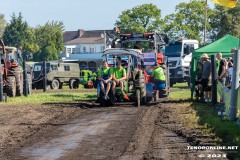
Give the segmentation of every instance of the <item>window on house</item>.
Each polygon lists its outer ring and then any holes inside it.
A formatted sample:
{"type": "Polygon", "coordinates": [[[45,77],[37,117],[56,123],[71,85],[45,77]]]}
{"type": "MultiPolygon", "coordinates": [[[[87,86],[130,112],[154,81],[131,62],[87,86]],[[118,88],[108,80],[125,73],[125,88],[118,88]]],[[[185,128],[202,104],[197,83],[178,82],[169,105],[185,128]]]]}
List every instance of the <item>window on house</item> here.
{"type": "Polygon", "coordinates": [[[66,65],[64,67],[64,71],[70,71],[70,66],[66,65]]]}
{"type": "Polygon", "coordinates": [[[75,48],[74,54],[75,53],[80,53],[80,48],[75,48]]]}
{"type": "Polygon", "coordinates": [[[86,53],[86,47],[83,47],[83,52],[86,53]]]}
{"type": "Polygon", "coordinates": [[[70,48],[66,48],[66,53],[72,53],[72,49],[70,48]]]}
{"type": "Polygon", "coordinates": [[[95,48],[94,47],[90,47],[89,49],[90,53],[91,53],[95,52],[95,48]]]}
{"type": "Polygon", "coordinates": [[[75,50],[75,48],[72,48],[72,53],[76,53],[75,50]]]}

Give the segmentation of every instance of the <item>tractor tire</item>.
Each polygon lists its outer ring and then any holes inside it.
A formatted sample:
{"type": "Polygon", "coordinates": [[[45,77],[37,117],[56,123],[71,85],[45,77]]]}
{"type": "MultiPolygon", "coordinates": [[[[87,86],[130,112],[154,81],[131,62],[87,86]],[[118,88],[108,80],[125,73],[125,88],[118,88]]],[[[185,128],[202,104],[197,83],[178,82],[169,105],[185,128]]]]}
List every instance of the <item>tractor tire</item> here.
{"type": "Polygon", "coordinates": [[[33,86],[32,81],[32,75],[31,74],[27,74],[27,81],[28,85],[27,83],[28,87],[28,94],[31,95],[32,93],[32,84],[33,86]]]}
{"type": "Polygon", "coordinates": [[[103,97],[104,95],[102,91],[100,91],[99,99],[100,107],[105,107],[106,105],[106,101],[103,97]]]}
{"type": "Polygon", "coordinates": [[[15,74],[16,82],[16,96],[22,96],[23,94],[23,74],[21,73],[20,72],[18,68],[14,70],[15,74]]]}
{"type": "Polygon", "coordinates": [[[15,97],[16,95],[16,80],[15,76],[9,76],[7,77],[6,92],[7,96],[11,97],[15,97]]]}
{"type": "Polygon", "coordinates": [[[75,79],[71,79],[69,83],[69,88],[72,89],[78,89],[79,87],[79,81],[75,79]]]}
{"type": "Polygon", "coordinates": [[[159,90],[156,90],[154,94],[154,101],[156,101],[156,103],[159,99],[159,90]]]}
{"type": "Polygon", "coordinates": [[[139,89],[137,89],[136,92],[136,98],[135,103],[136,107],[140,107],[141,105],[141,94],[139,89]]]}
{"type": "Polygon", "coordinates": [[[60,84],[58,80],[57,79],[53,79],[53,80],[50,85],[51,89],[55,89],[53,90],[59,89],[60,84]]]}
{"type": "Polygon", "coordinates": [[[116,101],[114,96],[111,92],[109,95],[109,99],[107,101],[107,106],[114,106],[116,101]]]}

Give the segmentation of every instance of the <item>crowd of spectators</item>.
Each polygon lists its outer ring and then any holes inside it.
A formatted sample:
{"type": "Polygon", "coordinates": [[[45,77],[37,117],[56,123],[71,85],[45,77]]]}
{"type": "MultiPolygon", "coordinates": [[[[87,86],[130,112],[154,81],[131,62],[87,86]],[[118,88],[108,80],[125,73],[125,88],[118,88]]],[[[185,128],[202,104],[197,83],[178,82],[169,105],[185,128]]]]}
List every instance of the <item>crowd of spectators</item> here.
{"type": "MultiPolygon", "coordinates": [[[[211,62],[209,56],[205,53],[204,53],[199,60],[197,66],[197,72],[195,82],[195,89],[196,97],[199,97],[206,102],[211,102],[211,89],[212,83],[211,85],[212,80],[211,73],[211,62]]],[[[216,78],[218,82],[223,86],[221,87],[227,87],[231,90],[232,77],[234,73],[233,72],[233,58],[236,48],[232,48],[234,49],[231,49],[231,53],[232,57],[224,58],[223,57],[221,52],[217,53],[216,56],[216,78]]]]}

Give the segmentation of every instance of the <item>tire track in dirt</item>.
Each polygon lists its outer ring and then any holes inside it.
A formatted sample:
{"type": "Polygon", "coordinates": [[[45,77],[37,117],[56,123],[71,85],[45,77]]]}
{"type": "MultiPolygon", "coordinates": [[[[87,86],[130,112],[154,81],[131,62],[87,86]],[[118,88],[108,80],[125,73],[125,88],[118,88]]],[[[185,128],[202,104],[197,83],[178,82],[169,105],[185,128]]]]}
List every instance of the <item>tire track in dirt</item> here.
{"type": "MultiPolygon", "coordinates": [[[[179,106],[175,103],[161,103],[163,104],[158,104],[149,108],[138,123],[137,129],[135,131],[133,136],[123,154],[119,158],[119,160],[129,160],[127,159],[136,160],[142,159],[146,160],[149,159],[172,160],[187,160],[204,159],[199,156],[205,156],[205,157],[209,154],[225,154],[224,152],[215,150],[188,150],[187,148],[192,145],[195,146],[201,145],[214,146],[213,137],[209,135],[201,135],[200,130],[196,129],[190,129],[180,121],[179,115],[174,115],[174,109],[179,106]]],[[[217,158],[220,159],[227,159],[225,158],[217,158]]]]}
{"type": "Polygon", "coordinates": [[[155,126],[155,122],[159,114],[159,110],[158,107],[149,107],[151,108],[147,108],[145,113],[142,117],[142,118],[138,123],[138,125],[135,131],[135,133],[126,149],[124,153],[119,159],[119,160],[123,160],[128,159],[135,160],[141,159],[143,158],[143,154],[148,150],[148,146],[152,136],[154,129],[155,126]]]}

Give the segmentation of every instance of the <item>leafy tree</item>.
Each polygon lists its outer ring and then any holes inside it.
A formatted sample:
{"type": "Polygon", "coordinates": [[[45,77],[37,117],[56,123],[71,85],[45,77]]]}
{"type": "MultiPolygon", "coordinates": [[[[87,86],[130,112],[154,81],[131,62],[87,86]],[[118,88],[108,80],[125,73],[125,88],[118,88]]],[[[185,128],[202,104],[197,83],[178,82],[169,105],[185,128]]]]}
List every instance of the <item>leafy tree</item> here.
{"type": "Polygon", "coordinates": [[[138,6],[131,9],[132,10],[129,9],[122,12],[115,24],[117,26],[120,28],[122,33],[142,33],[146,32],[159,31],[161,30],[161,26],[163,22],[163,21],[161,18],[161,10],[156,7],[158,6],[151,4],[145,4],[138,6]]]}
{"type": "Polygon", "coordinates": [[[231,8],[223,7],[219,5],[215,5],[214,11],[214,15],[212,21],[211,20],[211,24],[213,27],[211,34],[212,32],[212,38],[215,40],[220,38],[226,35],[226,34],[230,34],[234,36],[238,36],[240,33],[239,26],[240,28],[240,4],[239,2],[235,8],[231,8]]]}
{"type": "Polygon", "coordinates": [[[40,49],[34,57],[34,60],[44,60],[42,59],[51,60],[57,60],[58,58],[57,53],[61,52],[64,48],[63,43],[63,38],[62,36],[64,27],[62,22],[54,21],[50,22],[48,22],[43,26],[38,26],[35,30],[35,37],[37,42],[40,49]]]}
{"type": "Polygon", "coordinates": [[[0,14],[0,38],[1,38],[3,33],[6,26],[6,22],[4,18],[4,15],[2,14],[0,14]]]}
{"type": "MultiPolygon", "coordinates": [[[[181,3],[175,7],[176,12],[175,14],[171,14],[166,16],[165,19],[164,29],[165,33],[168,33],[169,37],[173,38],[177,38],[181,37],[186,38],[196,39],[200,41],[204,30],[204,20],[205,4],[205,0],[192,0],[188,3],[181,3]]],[[[208,19],[212,19],[211,18],[213,14],[213,11],[208,6],[208,19]]],[[[207,21],[207,30],[211,30],[211,25],[207,21]]]]}
{"type": "Polygon", "coordinates": [[[58,58],[58,53],[56,49],[55,44],[52,42],[49,43],[49,44],[42,48],[42,50],[39,54],[39,55],[38,59],[41,60],[47,60],[45,61],[53,60],[57,60],[58,58]]]}
{"type": "Polygon", "coordinates": [[[7,25],[3,34],[3,39],[6,45],[11,46],[13,46],[22,50],[23,56],[25,58],[30,55],[33,51],[34,50],[30,49],[30,46],[36,46],[36,44],[34,42],[34,36],[33,31],[28,25],[26,21],[23,21],[23,18],[21,13],[20,12],[18,17],[16,17],[14,13],[10,22],[11,23],[7,25]]]}
{"type": "Polygon", "coordinates": [[[26,40],[30,38],[28,32],[29,27],[26,21],[24,22],[21,14],[20,12],[18,17],[16,17],[14,13],[12,16],[12,20],[11,18],[10,24],[7,25],[3,34],[3,38],[6,45],[13,46],[18,48],[23,45],[26,40]]]}

